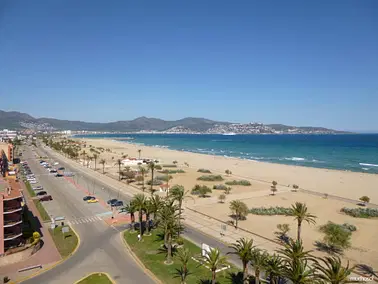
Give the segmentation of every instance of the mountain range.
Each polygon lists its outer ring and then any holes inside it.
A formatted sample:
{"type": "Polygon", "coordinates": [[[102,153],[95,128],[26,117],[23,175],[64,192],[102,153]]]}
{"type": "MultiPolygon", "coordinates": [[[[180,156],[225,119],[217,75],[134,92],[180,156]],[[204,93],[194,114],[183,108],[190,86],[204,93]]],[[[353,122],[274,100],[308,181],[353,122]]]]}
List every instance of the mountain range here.
{"type": "Polygon", "coordinates": [[[341,133],[340,131],[319,127],[297,127],[278,124],[262,125],[264,124],[243,124],[227,122],[215,121],[203,118],[199,118],[189,117],[173,121],[169,121],[155,118],[141,117],[131,120],[120,121],[105,123],[98,123],[78,121],[62,120],[51,118],[35,118],[28,114],[14,111],[4,111],[0,110],[0,128],[21,130],[25,129],[44,130],[98,131],[101,132],[128,132],[151,131],[161,131],[181,133],[186,132],[212,133],[212,130],[223,133],[228,132],[232,132],[235,128],[237,133],[249,133],[238,130],[243,129],[243,125],[247,125],[247,129],[260,129],[259,132],[254,131],[250,133],[272,133],[279,131],[286,133],[293,133],[294,129],[300,133],[308,132],[315,133],[341,133]]]}

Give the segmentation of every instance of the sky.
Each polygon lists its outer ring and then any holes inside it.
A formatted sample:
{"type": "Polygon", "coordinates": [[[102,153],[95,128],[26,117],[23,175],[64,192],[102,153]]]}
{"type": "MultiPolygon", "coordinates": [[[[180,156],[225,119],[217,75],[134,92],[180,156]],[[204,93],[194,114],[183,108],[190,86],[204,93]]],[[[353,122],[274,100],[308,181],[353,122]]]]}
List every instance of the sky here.
{"type": "Polygon", "coordinates": [[[236,1],[210,0],[155,1],[133,0],[44,0],[0,0],[0,110],[25,112],[36,117],[50,117],[62,119],[102,122],[133,119],[140,116],[154,117],[171,120],[187,117],[203,117],[220,121],[277,123],[300,126],[322,126],[342,130],[365,131],[378,131],[378,0],[263,1],[243,0],[236,1]]]}

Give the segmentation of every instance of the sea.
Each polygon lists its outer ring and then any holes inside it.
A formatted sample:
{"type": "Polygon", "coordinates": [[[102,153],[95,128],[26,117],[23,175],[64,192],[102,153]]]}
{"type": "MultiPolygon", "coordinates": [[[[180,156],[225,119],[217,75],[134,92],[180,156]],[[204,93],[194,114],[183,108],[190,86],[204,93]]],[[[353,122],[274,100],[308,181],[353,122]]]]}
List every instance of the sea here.
{"type": "Polygon", "coordinates": [[[309,135],[303,135],[299,134],[291,135],[238,135],[184,134],[94,134],[92,135],[77,135],[74,137],[91,138],[106,138],[124,142],[149,146],[166,148],[175,150],[237,158],[265,162],[310,167],[331,169],[378,174],[378,134],[309,135]]]}

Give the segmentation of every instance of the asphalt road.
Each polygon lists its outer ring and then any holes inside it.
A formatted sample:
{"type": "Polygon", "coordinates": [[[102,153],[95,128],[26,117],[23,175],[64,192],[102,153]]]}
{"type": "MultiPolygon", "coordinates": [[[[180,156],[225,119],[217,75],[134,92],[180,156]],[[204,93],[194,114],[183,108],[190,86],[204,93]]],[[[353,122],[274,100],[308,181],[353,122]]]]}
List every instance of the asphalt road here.
{"type": "MultiPolygon", "coordinates": [[[[72,225],[80,237],[81,241],[80,247],[73,256],[66,261],[52,269],[31,279],[24,281],[23,283],[37,284],[44,283],[73,283],[82,277],[92,272],[100,271],[109,273],[118,283],[155,283],[135,262],[125,249],[120,236],[119,230],[109,226],[105,222],[98,220],[99,221],[72,225]]],[[[72,220],[84,218],[108,211],[99,204],[88,204],[81,199],[85,194],[63,178],[58,178],[48,174],[44,168],[40,166],[33,153],[28,149],[24,155],[37,179],[47,192],[52,195],[54,199],[51,203],[45,202],[46,206],[54,204],[56,215],[65,216],[67,220],[72,220]]]]}

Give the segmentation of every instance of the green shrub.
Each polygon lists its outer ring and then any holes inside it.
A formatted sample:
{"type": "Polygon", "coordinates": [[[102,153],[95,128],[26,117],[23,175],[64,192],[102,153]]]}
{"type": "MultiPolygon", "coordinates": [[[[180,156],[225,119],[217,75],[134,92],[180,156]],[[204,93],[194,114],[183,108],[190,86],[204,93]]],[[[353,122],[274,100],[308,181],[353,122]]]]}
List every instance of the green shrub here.
{"type": "Polygon", "coordinates": [[[378,217],[378,209],[374,208],[347,208],[345,207],[341,209],[341,213],[342,212],[350,216],[358,218],[367,218],[378,217]]]}
{"type": "Polygon", "coordinates": [[[171,179],[172,179],[172,176],[162,175],[160,176],[156,176],[155,179],[166,182],[171,179]]]}
{"type": "Polygon", "coordinates": [[[226,190],[227,188],[227,186],[223,184],[217,184],[219,185],[215,185],[214,184],[213,189],[218,190],[226,190]]]}
{"type": "Polygon", "coordinates": [[[251,214],[258,215],[266,215],[270,216],[277,215],[281,215],[290,216],[291,214],[291,208],[288,208],[276,206],[277,207],[273,207],[265,208],[266,207],[253,208],[249,209],[249,213],[251,214]]]}
{"type": "Polygon", "coordinates": [[[235,180],[231,181],[228,181],[224,183],[227,185],[238,185],[245,186],[249,186],[252,184],[249,181],[245,180],[235,180]]]}
{"type": "Polygon", "coordinates": [[[166,169],[158,172],[161,172],[159,173],[170,174],[185,173],[185,171],[181,169],[174,170],[170,170],[166,169]]]}
{"type": "MultiPolygon", "coordinates": [[[[163,181],[158,179],[154,178],[153,183],[153,185],[160,185],[164,183],[163,181]]],[[[151,185],[152,181],[150,180],[146,182],[148,183],[146,184],[151,185]]]]}
{"type": "Polygon", "coordinates": [[[223,181],[223,177],[220,175],[204,175],[199,177],[198,176],[197,180],[206,181],[223,181]]]}
{"type": "Polygon", "coordinates": [[[184,244],[184,240],[180,237],[179,236],[176,240],[177,245],[183,245],[184,244]]]}
{"type": "Polygon", "coordinates": [[[354,225],[347,223],[345,223],[341,225],[342,227],[351,232],[353,232],[357,230],[357,227],[354,225]]]}
{"type": "Polygon", "coordinates": [[[197,172],[204,173],[210,173],[208,174],[212,173],[210,170],[201,168],[200,170],[199,168],[197,172]]]}
{"type": "Polygon", "coordinates": [[[328,223],[319,227],[320,231],[325,234],[324,239],[324,241],[328,246],[333,247],[340,248],[344,249],[350,247],[350,241],[352,233],[352,231],[351,231],[344,226],[346,224],[340,225],[336,224],[332,222],[328,222],[328,223]]]}
{"type": "Polygon", "coordinates": [[[191,194],[195,195],[199,195],[201,197],[205,197],[207,193],[211,193],[212,191],[208,186],[204,185],[197,185],[199,184],[195,185],[191,191],[191,194]]]}
{"type": "Polygon", "coordinates": [[[177,168],[177,165],[175,164],[164,164],[166,165],[162,165],[162,167],[167,168],[177,168]]]}

